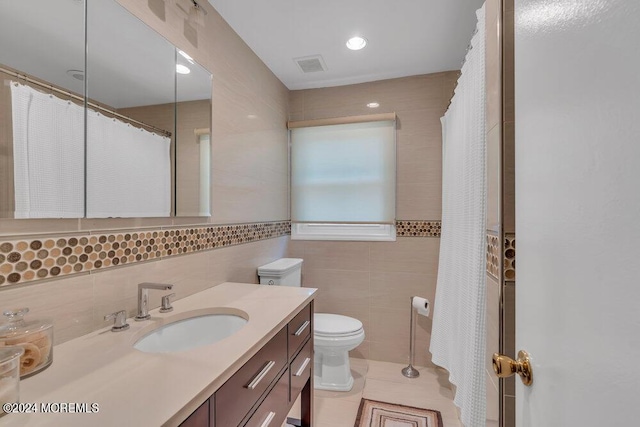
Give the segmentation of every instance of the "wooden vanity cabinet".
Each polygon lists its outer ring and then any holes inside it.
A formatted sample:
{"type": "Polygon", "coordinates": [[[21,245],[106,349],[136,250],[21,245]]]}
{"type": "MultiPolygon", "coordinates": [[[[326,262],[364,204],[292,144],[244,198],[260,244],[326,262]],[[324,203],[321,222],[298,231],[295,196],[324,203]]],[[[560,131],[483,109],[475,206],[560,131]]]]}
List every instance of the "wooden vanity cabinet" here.
{"type": "Polygon", "coordinates": [[[302,391],[309,380],[311,375],[313,362],[313,349],[311,340],[308,340],[301,351],[297,354],[290,364],[290,394],[289,401],[291,405],[294,403],[297,397],[302,391]]]}
{"type": "Polygon", "coordinates": [[[289,359],[292,360],[311,334],[312,327],[311,304],[309,304],[300,311],[288,324],[289,331],[288,338],[288,351],[289,359]]]}
{"type": "Polygon", "coordinates": [[[280,378],[276,384],[256,410],[250,416],[244,427],[281,427],[289,411],[288,398],[289,400],[289,372],[288,369],[280,378]]]}
{"type": "Polygon", "coordinates": [[[312,427],[313,389],[313,315],[313,301],[306,306],[203,404],[182,423],[179,427],[281,427],[290,409],[301,392],[302,418],[300,423],[301,427],[312,427]]]}
{"type": "Polygon", "coordinates": [[[244,365],[214,394],[215,416],[215,426],[238,426],[262,396],[270,387],[276,379],[280,377],[287,364],[287,328],[286,326],[263,347],[244,365]]]}
{"type": "Polygon", "coordinates": [[[210,414],[211,410],[210,407],[210,403],[211,399],[207,399],[207,400],[182,423],[181,423],[180,427],[199,427],[210,426],[210,414]]]}

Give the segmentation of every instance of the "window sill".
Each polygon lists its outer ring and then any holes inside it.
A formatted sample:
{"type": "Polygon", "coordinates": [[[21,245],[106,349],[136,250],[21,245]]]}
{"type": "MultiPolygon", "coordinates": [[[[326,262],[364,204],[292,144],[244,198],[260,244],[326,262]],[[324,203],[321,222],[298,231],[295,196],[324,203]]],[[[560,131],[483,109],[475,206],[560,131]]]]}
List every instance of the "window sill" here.
{"type": "Polygon", "coordinates": [[[333,224],[311,223],[292,223],[291,228],[291,240],[313,240],[336,241],[396,241],[396,230],[395,225],[387,224],[333,224]]]}

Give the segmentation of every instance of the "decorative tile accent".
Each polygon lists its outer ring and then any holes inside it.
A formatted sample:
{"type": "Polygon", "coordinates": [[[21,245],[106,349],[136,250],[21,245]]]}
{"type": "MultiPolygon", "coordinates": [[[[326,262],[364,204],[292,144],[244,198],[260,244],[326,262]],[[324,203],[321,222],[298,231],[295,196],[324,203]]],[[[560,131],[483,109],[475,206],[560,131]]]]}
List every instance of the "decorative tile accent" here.
{"type": "MultiPolygon", "coordinates": [[[[282,221],[229,225],[217,225],[151,229],[133,229],[128,231],[110,232],[94,231],[90,233],[60,237],[27,238],[8,241],[0,241],[0,287],[65,276],[78,273],[94,271],[114,266],[124,265],[240,244],[291,234],[291,221],[282,221]]],[[[440,237],[441,229],[441,221],[407,220],[396,220],[397,237],[440,237]]]]}
{"type": "Polygon", "coordinates": [[[516,243],[515,234],[511,233],[505,234],[504,251],[504,277],[506,281],[516,281],[516,268],[515,270],[516,262],[516,243]]]}
{"type": "Polygon", "coordinates": [[[496,234],[491,233],[487,233],[486,268],[487,273],[493,277],[498,281],[500,281],[499,273],[500,271],[500,254],[501,250],[500,245],[500,237],[496,234]]]}
{"type": "Polygon", "coordinates": [[[162,258],[251,242],[290,234],[290,221],[218,225],[148,230],[138,229],[125,232],[97,232],[69,237],[47,237],[39,239],[24,239],[0,242],[0,286],[19,284],[47,278],[53,278],[115,266],[162,258]]]}
{"type": "Polygon", "coordinates": [[[396,220],[396,235],[400,237],[441,237],[441,221],[439,220],[426,221],[422,220],[396,220]]]}

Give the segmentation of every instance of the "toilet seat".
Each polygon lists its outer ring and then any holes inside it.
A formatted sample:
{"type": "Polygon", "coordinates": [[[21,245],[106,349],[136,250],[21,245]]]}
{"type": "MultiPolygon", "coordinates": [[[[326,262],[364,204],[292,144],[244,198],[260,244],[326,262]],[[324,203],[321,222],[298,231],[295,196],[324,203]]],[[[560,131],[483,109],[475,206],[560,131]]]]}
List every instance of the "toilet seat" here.
{"type": "Polygon", "coordinates": [[[316,313],[314,316],[314,336],[331,338],[356,336],[362,334],[363,325],[359,320],[346,316],[334,314],[322,313],[316,313]]]}

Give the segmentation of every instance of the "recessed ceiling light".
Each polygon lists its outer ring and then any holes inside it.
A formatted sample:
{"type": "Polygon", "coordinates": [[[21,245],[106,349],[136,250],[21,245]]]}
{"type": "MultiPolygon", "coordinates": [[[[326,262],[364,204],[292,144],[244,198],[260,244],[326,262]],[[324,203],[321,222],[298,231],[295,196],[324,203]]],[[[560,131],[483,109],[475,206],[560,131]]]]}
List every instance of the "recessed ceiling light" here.
{"type": "Polygon", "coordinates": [[[188,74],[192,71],[189,68],[181,64],[177,64],[176,67],[176,72],[180,74],[188,74]]]}
{"type": "Polygon", "coordinates": [[[381,105],[377,102],[371,102],[367,104],[367,107],[370,108],[377,108],[381,105]]]}
{"type": "Polygon", "coordinates": [[[346,43],[346,45],[349,49],[354,50],[358,50],[362,49],[366,46],[367,42],[368,41],[364,38],[359,36],[357,36],[350,38],[346,43]]]}
{"type": "Polygon", "coordinates": [[[178,53],[186,59],[189,63],[194,64],[195,62],[192,57],[191,58],[188,54],[181,50],[178,50],[178,53]]]}

